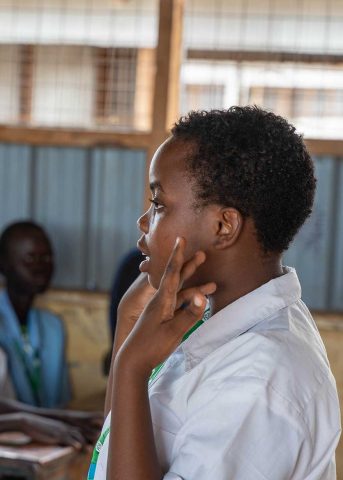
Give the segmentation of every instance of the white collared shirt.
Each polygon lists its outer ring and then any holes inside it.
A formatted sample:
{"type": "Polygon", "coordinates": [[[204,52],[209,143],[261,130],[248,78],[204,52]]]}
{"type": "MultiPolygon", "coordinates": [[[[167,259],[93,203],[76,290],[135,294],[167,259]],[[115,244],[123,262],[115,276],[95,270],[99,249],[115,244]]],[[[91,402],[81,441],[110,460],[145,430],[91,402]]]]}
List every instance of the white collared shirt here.
{"type": "MultiPolygon", "coordinates": [[[[294,269],[285,268],[285,274],[265,284],[229,305],[212,317],[190,336],[169,358],[149,387],[149,393],[156,448],[159,460],[165,474],[164,480],[333,480],[336,476],[334,453],[341,433],[339,404],[335,382],[331,372],[323,343],[312,317],[300,297],[302,292],[294,269]]],[[[94,480],[105,480],[108,445],[108,436],[99,456],[94,480]]],[[[104,428],[110,424],[110,415],[106,420],[104,428]]]]}

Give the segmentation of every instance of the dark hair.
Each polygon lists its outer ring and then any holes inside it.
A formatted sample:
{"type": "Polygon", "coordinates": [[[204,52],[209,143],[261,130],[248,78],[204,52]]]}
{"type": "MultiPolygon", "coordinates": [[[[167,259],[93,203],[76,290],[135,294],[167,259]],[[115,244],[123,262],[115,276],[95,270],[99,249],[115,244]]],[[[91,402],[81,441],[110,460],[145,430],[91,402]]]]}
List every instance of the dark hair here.
{"type": "Polygon", "coordinates": [[[12,240],[17,234],[28,233],[34,231],[41,234],[49,240],[46,233],[42,227],[38,224],[31,221],[26,220],[24,221],[19,221],[11,224],[6,227],[1,234],[0,239],[0,258],[4,258],[4,257],[8,252],[9,246],[12,240]]]}
{"type": "Polygon", "coordinates": [[[213,203],[236,208],[245,217],[250,216],[254,222],[258,239],[265,252],[281,252],[287,249],[293,238],[312,210],[316,182],[313,163],[305,146],[301,135],[297,134],[294,127],[283,118],[254,106],[239,107],[235,106],[227,110],[193,111],[178,121],[171,130],[173,138],[194,144],[187,158],[187,169],[195,180],[194,187],[199,207],[213,203]]]}

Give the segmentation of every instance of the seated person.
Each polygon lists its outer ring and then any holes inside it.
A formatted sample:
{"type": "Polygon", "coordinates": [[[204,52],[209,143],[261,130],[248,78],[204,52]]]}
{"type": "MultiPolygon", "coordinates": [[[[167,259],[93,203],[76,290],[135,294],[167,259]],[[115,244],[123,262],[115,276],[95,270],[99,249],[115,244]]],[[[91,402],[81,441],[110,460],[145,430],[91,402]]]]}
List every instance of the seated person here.
{"type": "Polygon", "coordinates": [[[33,407],[13,400],[14,396],[14,391],[12,387],[7,368],[7,359],[4,351],[0,348],[0,432],[18,431],[25,434],[35,441],[46,444],[69,445],[79,449],[87,443],[93,443],[97,437],[102,420],[102,414],[97,412],[83,412],[63,410],[47,409],[33,407]]]}
{"type": "Polygon", "coordinates": [[[54,267],[53,251],[48,237],[42,227],[30,221],[22,221],[10,225],[3,232],[0,238],[0,271],[3,275],[5,280],[5,288],[0,294],[0,346],[6,352],[11,380],[17,400],[31,405],[50,408],[66,405],[70,399],[70,387],[65,356],[65,335],[61,319],[50,312],[33,308],[33,303],[36,295],[44,292],[49,286],[54,267]]]}

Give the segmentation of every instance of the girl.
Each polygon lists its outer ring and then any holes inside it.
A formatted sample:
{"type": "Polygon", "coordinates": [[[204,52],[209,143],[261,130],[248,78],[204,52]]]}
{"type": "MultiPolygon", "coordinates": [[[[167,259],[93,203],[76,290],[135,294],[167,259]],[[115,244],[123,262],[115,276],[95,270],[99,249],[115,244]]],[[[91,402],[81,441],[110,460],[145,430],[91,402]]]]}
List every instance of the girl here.
{"type": "Polygon", "coordinates": [[[339,406],[336,388],[323,345],[311,315],[302,301],[299,282],[295,270],[282,266],[281,256],[311,211],[315,188],[313,165],[302,139],[284,119],[254,107],[233,107],[226,111],[192,112],[172,129],[172,135],[155,153],[150,169],[151,207],[137,222],[142,233],[138,245],[145,258],[140,267],[143,274],[127,293],[118,310],[118,322],[106,406],[106,420],[92,460],[89,477],[98,480],[236,480],[335,479],[334,451],[340,436],[339,406]],[[208,302],[209,314],[205,310],[208,302]]]}

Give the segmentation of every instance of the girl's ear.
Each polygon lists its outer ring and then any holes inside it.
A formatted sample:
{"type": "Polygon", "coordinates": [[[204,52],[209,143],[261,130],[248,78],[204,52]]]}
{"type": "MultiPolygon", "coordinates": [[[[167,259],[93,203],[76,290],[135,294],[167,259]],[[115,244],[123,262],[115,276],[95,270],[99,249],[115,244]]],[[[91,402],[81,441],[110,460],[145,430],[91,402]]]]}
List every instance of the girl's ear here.
{"type": "Polygon", "coordinates": [[[227,208],[221,209],[218,213],[219,217],[218,218],[217,225],[218,225],[217,229],[215,245],[214,245],[216,249],[225,249],[231,247],[237,240],[242,230],[243,224],[243,218],[240,212],[233,208],[227,208]]]}

